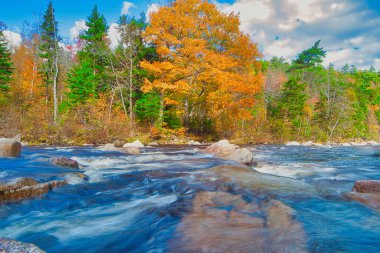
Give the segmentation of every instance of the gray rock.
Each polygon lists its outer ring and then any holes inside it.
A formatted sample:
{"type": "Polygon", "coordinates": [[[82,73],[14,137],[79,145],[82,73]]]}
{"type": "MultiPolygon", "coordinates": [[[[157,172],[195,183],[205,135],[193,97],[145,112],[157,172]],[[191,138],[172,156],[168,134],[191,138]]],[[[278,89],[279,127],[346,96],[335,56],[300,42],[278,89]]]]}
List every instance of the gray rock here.
{"type": "Polygon", "coordinates": [[[122,148],[125,144],[125,142],[121,140],[115,140],[113,144],[115,148],[122,148]]]}
{"type": "Polygon", "coordinates": [[[0,139],[0,157],[19,157],[21,154],[21,143],[13,139],[1,138],[0,139]]]}
{"type": "Polygon", "coordinates": [[[246,148],[240,148],[239,146],[232,144],[227,140],[222,140],[213,144],[205,149],[204,152],[214,154],[220,157],[221,158],[238,162],[248,165],[252,162],[253,158],[253,154],[246,148]]]}
{"type": "Polygon", "coordinates": [[[135,147],[124,147],[123,150],[125,153],[136,155],[141,153],[139,148],[135,147]]]}
{"type": "Polygon", "coordinates": [[[78,162],[72,159],[61,157],[57,158],[53,158],[52,160],[52,163],[57,166],[66,167],[72,168],[79,169],[79,165],[78,162]]]}
{"type": "Polygon", "coordinates": [[[131,143],[127,143],[123,145],[123,148],[133,147],[136,148],[143,148],[145,147],[144,144],[143,144],[138,140],[135,141],[131,143]]]}
{"type": "Polygon", "coordinates": [[[3,253],[43,253],[46,251],[43,251],[36,246],[30,243],[24,243],[9,239],[4,238],[0,238],[0,252],[3,253]]]}

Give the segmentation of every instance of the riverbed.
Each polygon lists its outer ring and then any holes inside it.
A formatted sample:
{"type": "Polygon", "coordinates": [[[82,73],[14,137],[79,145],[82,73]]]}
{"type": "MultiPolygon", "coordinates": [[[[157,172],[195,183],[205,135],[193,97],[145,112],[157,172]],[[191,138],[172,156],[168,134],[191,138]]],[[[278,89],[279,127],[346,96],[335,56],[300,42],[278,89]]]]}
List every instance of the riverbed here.
{"type": "MultiPolygon", "coordinates": [[[[305,248],[299,251],[314,252],[380,252],[380,213],[360,203],[348,199],[344,194],[350,192],[356,180],[369,179],[380,179],[380,158],[376,152],[378,148],[372,146],[356,147],[313,147],[264,145],[250,147],[258,164],[253,169],[265,174],[273,175],[275,180],[271,187],[262,186],[258,182],[252,187],[246,182],[242,183],[235,181],[227,185],[207,172],[220,165],[240,166],[233,162],[220,159],[212,155],[203,153],[197,148],[188,146],[145,148],[140,155],[130,155],[115,151],[105,151],[92,146],[74,147],[24,147],[21,158],[0,158],[0,181],[20,177],[30,177],[42,182],[52,180],[66,180],[69,184],[36,198],[0,204],[0,236],[34,244],[48,252],[197,252],[197,245],[182,244],[184,237],[197,242],[199,233],[213,233],[213,227],[224,227],[223,236],[227,238],[239,237],[239,240],[219,244],[217,252],[230,251],[236,241],[236,252],[261,252],[244,245],[238,231],[216,221],[208,229],[194,231],[184,225],[189,220],[193,221],[197,196],[203,192],[226,192],[225,198],[240,196],[247,203],[275,200],[293,208],[298,231],[302,228],[305,239],[305,248]],[[50,159],[54,157],[69,157],[79,162],[80,170],[53,166],[50,159]],[[84,175],[78,177],[78,171],[84,175]]],[[[225,210],[229,207],[217,208],[225,210]]]]}

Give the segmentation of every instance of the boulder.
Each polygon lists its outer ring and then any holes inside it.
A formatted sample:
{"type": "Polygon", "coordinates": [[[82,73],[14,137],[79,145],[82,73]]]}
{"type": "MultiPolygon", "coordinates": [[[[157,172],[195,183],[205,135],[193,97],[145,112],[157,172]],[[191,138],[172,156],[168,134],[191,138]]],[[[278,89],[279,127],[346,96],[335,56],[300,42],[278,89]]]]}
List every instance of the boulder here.
{"type": "Polygon", "coordinates": [[[362,181],[356,181],[355,183],[352,191],[354,192],[363,193],[375,193],[380,194],[380,180],[364,180],[362,181]]]}
{"type": "Polygon", "coordinates": [[[253,156],[252,152],[245,148],[239,148],[231,152],[227,155],[223,156],[224,159],[230,160],[242,163],[243,164],[248,165],[252,164],[253,160],[253,156]]]}
{"type": "Polygon", "coordinates": [[[138,148],[143,148],[145,147],[144,144],[143,144],[138,140],[135,141],[131,143],[127,143],[123,145],[123,148],[127,148],[131,147],[138,148]]]}
{"type": "Polygon", "coordinates": [[[121,140],[116,140],[115,142],[114,140],[113,146],[116,148],[122,148],[125,144],[125,142],[121,140]]]}
{"type": "Polygon", "coordinates": [[[72,168],[79,169],[79,165],[78,162],[72,159],[61,157],[57,158],[53,158],[52,160],[52,163],[57,166],[66,167],[72,168]]]}
{"type": "Polygon", "coordinates": [[[289,207],[279,201],[269,200],[262,201],[258,198],[247,200],[239,195],[235,195],[225,192],[212,192],[207,191],[197,193],[192,204],[192,211],[184,216],[178,226],[174,237],[169,244],[169,252],[238,252],[242,253],[249,252],[281,252],[285,253],[302,252],[306,252],[306,246],[307,242],[303,227],[294,219],[294,211],[289,207]]]}
{"type": "Polygon", "coordinates": [[[248,149],[244,148],[240,148],[239,146],[232,144],[227,140],[222,140],[213,144],[205,149],[204,152],[214,154],[220,157],[221,158],[238,162],[248,165],[252,163],[253,158],[253,154],[248,149]]]}
{"type": "Polygon", "coordinates": [[[352,200],[359,202],[365,205],[378,211],[380,211],[380,196],[379,194],[361,193],[353,192],[351,193],[347,193],[345,196],[352,200]]]}
{"type": "Polygon", "coordinates": [[[196,141],[190,140],[187,144],[191,146],[197,146],[202,145],[200,142],[196,141]]]}
{"type": "Polygon", "coordinates": [[[290,141],[292,142],[288,142],[284,145],[289,146],[300,146],[301,144],[300,143],[295,141],[290,141]]]}
{"type": "Polygon", "coordinates": [[[136,155],[141,153],[139,148],[135,147],[124,147],[123,150],[125,153],[130,154],[136,155]]]}
{"type": "Polygon", "coordinates": [[[151,142],[147,145],[152,146],[157,146],[160,144],[157,142],[151,142]]]}
{"type": "Polygon", "coordinates": [[[19,157],[21,154],[21,143],[18,141],[14,139],[0,138],[0,157],[19,157]]]}
{"type": "Polygon", "coordinates": [[[37,183],[34,179],[28,178],[17,178],[7,182],[0,183],[0,202],[3,201],[15,200],[19,199],[30,198],[40,195],[44,194],[55,188],[60,187],[67,183],[64,181],[53,181],[42,183],[37,183]]]}
{"type": "Polygon", "coordinates": [[[300,145],[305,146],[312,146],[314,143],[311,141],[306,141],[308,142],[304,142],[300,145]]]}
{"type": "Polygon", "coordinates": [[[43,251],[39,248],[33,244],[28,243],[24,243],[9,239],[5,238],[0,238],[0,252],[3,253],[43,253],[46,251],[43,251]]]}

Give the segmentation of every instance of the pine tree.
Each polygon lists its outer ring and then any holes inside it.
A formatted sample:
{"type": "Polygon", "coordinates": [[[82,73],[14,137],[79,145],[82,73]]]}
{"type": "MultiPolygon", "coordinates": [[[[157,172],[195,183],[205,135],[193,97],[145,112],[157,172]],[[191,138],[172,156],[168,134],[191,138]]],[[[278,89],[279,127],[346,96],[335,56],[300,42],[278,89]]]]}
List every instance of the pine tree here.
{"type": "Polygon", "coordinates": [[[95,5],[90,16],[88,18],[86,25],[88,28],[80,38],[85,41],[85,46],[83,50],[79,53],[79,60],[91,62],[91,67],[96,78],[97,86],[98,90],[101,91],[106,89],[105,84],[106,75],[105,74],[105,68],[107,64],[106,53],[108,50],[107,34],[109,27],[106,20],[104,16],[99,13],[96,5],[95,5]]]}
{"type": "Polygon", "coordinates": [[[4,35],[2,31],[0,31],[0,90],[4,91],[9,89],[8,85],[11,79],[12,71],[12,63],[10,57],[11,54],[8,48],[7,42],[4,35]]]}
{"type": "Polygon", "coordinates": [[[57,122],[58,112],[58,104],[57,91],[58,83],[58,50],[58,43],[60,39],[58,35],[58,24],[55,18],[55,14],[52,2],[50,2],[46,11],[43,18],[43,22],[40,27],[41,31],[40,41],[40,57],[44,60],[43,69],[43,74],[45,78],[46,94],[46,101],[50,100],[49,99],[49,86],[53,85],[54,114],[54,121],[57,122]]]}
{"type": "Polygon", "coordinates": [[[83,104],[91,98],[96,97],[96,84],[91,63],[84,61],[73,69],[72,71],[68,73],[68,80],[69,86],[68,84],[70,90],[67,95],[68,95],[68,100],[67,105],[69,108],[73,107],[78,104],[83,104]]]}

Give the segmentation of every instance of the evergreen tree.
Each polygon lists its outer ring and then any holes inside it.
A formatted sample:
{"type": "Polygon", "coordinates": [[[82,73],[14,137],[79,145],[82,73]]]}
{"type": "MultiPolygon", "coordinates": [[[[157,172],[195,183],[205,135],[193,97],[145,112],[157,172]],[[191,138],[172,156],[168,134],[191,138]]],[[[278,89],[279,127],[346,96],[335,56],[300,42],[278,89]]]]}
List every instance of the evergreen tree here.
{"type": "Polygon", "coordinates": [[[58,78],[58,52],[59,50],[58,43],[60,39],[58,35],[58,23],[55,19],[55,14],[52,2],[50,2],[46,11],[43,18],[43,21],[40,27],[41,32],[40,39],[40,56],[44,61],[42,70],[44,77],[44,81],[46,88],[46,101],[50,100],[49,99],[49,86],[53,86],[54,112],[54,121],[56,122],[58,115],[58,100],[57,96],[58,78]]]}
{"type": "Polygon", "coordinates": [[[107,78],[105,70],[107,64],[106,53],[109,49],[108,50],[107,34],[109,27],[106,20],[104,16],[99,13],[96,5],[95,5],[90,16],[88,18],[86,25],[89,28],[79,37],[84,40],[85,44],[84,48],[79,54],[79,61],[86,61],[91,63],[91,67],[96,78],[97,87],[98,91],[103,91],[107,88],[105,85],[105,79],[107,78]]]}
{"type": "Polygon", "coordinates": [[[294,59],[292,69],[296,70],[297,69],[302,69],[306,68],[313,67],[323,62],[323,59],[326,55],[326,51],[321,48],[320,45],[320,40],[318,40],[312,47],[300,53],[296,59],[295,61],[294,59]]]}
{"type": "Polygon", "coordinates": [[[68,86],[70,90],[67,94],[68,100],[65,106],[71,108],[78,104],[83,104],[91,98],[96,98],[96,82],[91,63],[85,61],[75,67],[72,71],[68,73],[68,86]]]}
{"type": "Polygon", "coordinates": [[[291,120],[293,126],[299,126],[301,120],[304,115],[304,110],[306,103],[307,98],[306,91],[306,85],[294,78],[290,78],[284,85],[280,99],[279,104],[280,109],[282,116],[286,118],[291,120]]]}
{"type": "Polygon", "coordinates": [[[11,54],[8,48],[7,42],[4,35],[3,36],[3,31],[0,31],[0,90],[4,91],[9,89],[8,85],[11,79],[12,71],[12,63],[10,57],[11,54]]]}

